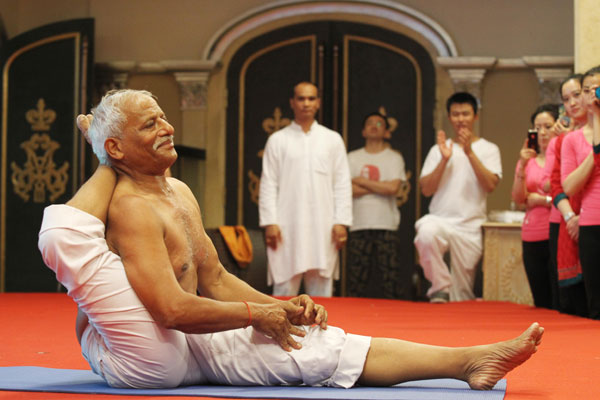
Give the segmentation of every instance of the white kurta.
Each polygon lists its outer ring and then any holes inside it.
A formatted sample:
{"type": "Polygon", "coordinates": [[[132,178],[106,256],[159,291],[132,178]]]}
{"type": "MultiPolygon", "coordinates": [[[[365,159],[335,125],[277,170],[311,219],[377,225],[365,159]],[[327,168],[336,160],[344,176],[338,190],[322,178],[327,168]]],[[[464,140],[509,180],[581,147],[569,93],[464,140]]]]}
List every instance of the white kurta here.
{"type": "Polygon", "coordinates": [[[339,134],[315,122],[306,134],[297,123],[293,122],[289,126],[272,134],[267,142],[264,150],[259,202],[259,223],[261,227],[275,224],[279,226],[282,234],[282,242],[275,251],[267,247],[269,283],[281,283],[309,270],[318,269],[323,277],[337,277],[338,253],[332,240],[332,228],[334,224],[350,226],[352,222],[352,196],[351,181],[344,142],[339,134]]]}

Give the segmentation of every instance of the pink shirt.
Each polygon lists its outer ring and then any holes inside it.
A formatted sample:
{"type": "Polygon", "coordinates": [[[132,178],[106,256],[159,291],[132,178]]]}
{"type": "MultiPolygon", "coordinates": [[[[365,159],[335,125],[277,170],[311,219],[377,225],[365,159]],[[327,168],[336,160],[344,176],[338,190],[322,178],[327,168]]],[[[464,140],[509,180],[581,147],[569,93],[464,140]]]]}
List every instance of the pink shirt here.
{"type": "MultiPolygon", "coordinates": [[[[551,176],[554,165],[556,159],[555,154],[557,137],[555,137],[550,140],[546,152],[546,161],[545,165],[543,169],[543,182],[549,181],[551,176]]],[[[549,219],[550,223],[560,223],[562,218],[560,211],[552,204],[550,215],[549,219]]]]}
{"type": "MultiPolygon", "coordinates": [[[[565,137],[561,152],[561,179],[563,182],[568,175],[577,168],[592,151],[592,145],[585,139],[582,128],[571,133],[565,137]]],[[[582,200],[580,214],[579,225],[583,226],[596,225],[600,225],[600,166],[596,164],[588,180],[585,184],[582,191],[582,200]]]]}
{"type": "MultiPolygon", "coordinates": [[[[541,241],[549,239],[549,224],[550,208],[543,206],[535,206],[527,210],[524,219],[522,227],[522,241],[541,241]]],[[[544,168],[539,165],[535,159],[531,159],[525,168],[525,182],[528,193],[537,193],[544,196],[549,194],[543,191],[544,173],[544,168]]],[[[516,171],[520,170],[520,159],[517,164],[516,171]]]]}

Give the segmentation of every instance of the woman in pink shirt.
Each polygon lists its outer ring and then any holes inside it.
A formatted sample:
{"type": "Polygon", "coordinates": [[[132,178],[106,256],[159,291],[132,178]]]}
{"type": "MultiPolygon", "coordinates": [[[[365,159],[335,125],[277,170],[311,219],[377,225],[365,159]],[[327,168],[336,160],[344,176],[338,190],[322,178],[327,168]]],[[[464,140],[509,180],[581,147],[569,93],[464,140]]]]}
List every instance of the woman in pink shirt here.
{"type": "Polygon", "coordinates": [[[531,118],[533,126],[537,132],[537,138],[538,152],[529,147],[526,139],[520,153],[520,158],[517,164],[512,189],[512,198],[518,204],[524,204],[527,210],[524,219],[522,229],[523,261],[533,296],[535,305],[539,307],[552,308],[552,274],[549,247],[549,218],[552,199],[548,192],[549,188],[548,179],[544,177],[544,168],[546,161],[546,150],[552,135],[552,128],[558,118],[558,106],[551,104],[544,104],[536,109],[531,118]]]}
{"type": "Polygon", "coordinates": [[[561,152],[561,174],[563,189],[568,197],[580,193],[582,197],[579,221],[579,253],[583,275],[583,279],[586,290],[589,318],[600,319],[600,172],[600,105],[595,91],[600,85],[600,66],[591,69],[584,74],[582,81],[582,90],[584,98],[584,103],[588,112],[588,122],[583,128],[568,135],[564,140],[561,152]]]}
{"type": "Polygon", "coordinates": [[[556,135],[550,142],[546,154],[545,177],[550,179],[551,193],[553,200],[553,205],[550,216],[550,233],[549,244],[553,275],[553,288],[558,288],[558,299],[554,297],[557,292],[553,291],[553,305],[558,300],[560,311],[581,316],[587,316],[587,302],[578,252],[579,215],[581,199],[580,195],[568,197],[564,192],[560,179],[561,151],[563,140],[567,134],[584,126],[587,121],[587,110],[583,102],[581,87],[582,74],[574,74],[563,81],[558,88],[568,121],[562,119],[555,123],[553,130],[556,135]]]}

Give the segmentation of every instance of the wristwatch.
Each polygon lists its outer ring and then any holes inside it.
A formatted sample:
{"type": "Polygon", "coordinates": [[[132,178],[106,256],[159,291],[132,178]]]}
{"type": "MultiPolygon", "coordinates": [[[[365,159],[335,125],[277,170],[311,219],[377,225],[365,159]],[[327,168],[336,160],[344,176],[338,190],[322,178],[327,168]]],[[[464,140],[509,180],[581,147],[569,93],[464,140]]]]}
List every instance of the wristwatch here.
{"type": "Polygon", "coordinates": [[[546,204],[551,204],[552,202],[552,197],[550,196],[546,196],[546,204]]]}
{"type": "Polygon", "coordinates": [[[576,215],[573,211],[569,212],[563,217],[565,222],[567,222],[573,217],[576,215]]]}

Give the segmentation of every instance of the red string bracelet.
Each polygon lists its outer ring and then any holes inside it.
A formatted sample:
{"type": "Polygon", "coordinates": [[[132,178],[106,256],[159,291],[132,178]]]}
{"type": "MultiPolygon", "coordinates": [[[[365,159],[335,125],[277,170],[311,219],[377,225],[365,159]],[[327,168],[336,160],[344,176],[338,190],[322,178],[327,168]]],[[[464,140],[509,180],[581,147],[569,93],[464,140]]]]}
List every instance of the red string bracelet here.
{"type": "Polygon", "coordinates": [[[246,301],[243,301],[247,308],[249,317],[247,322],[244,328],[246,328],[251,325],[252,320],[252,316],[250,307],[246,301]]]}

